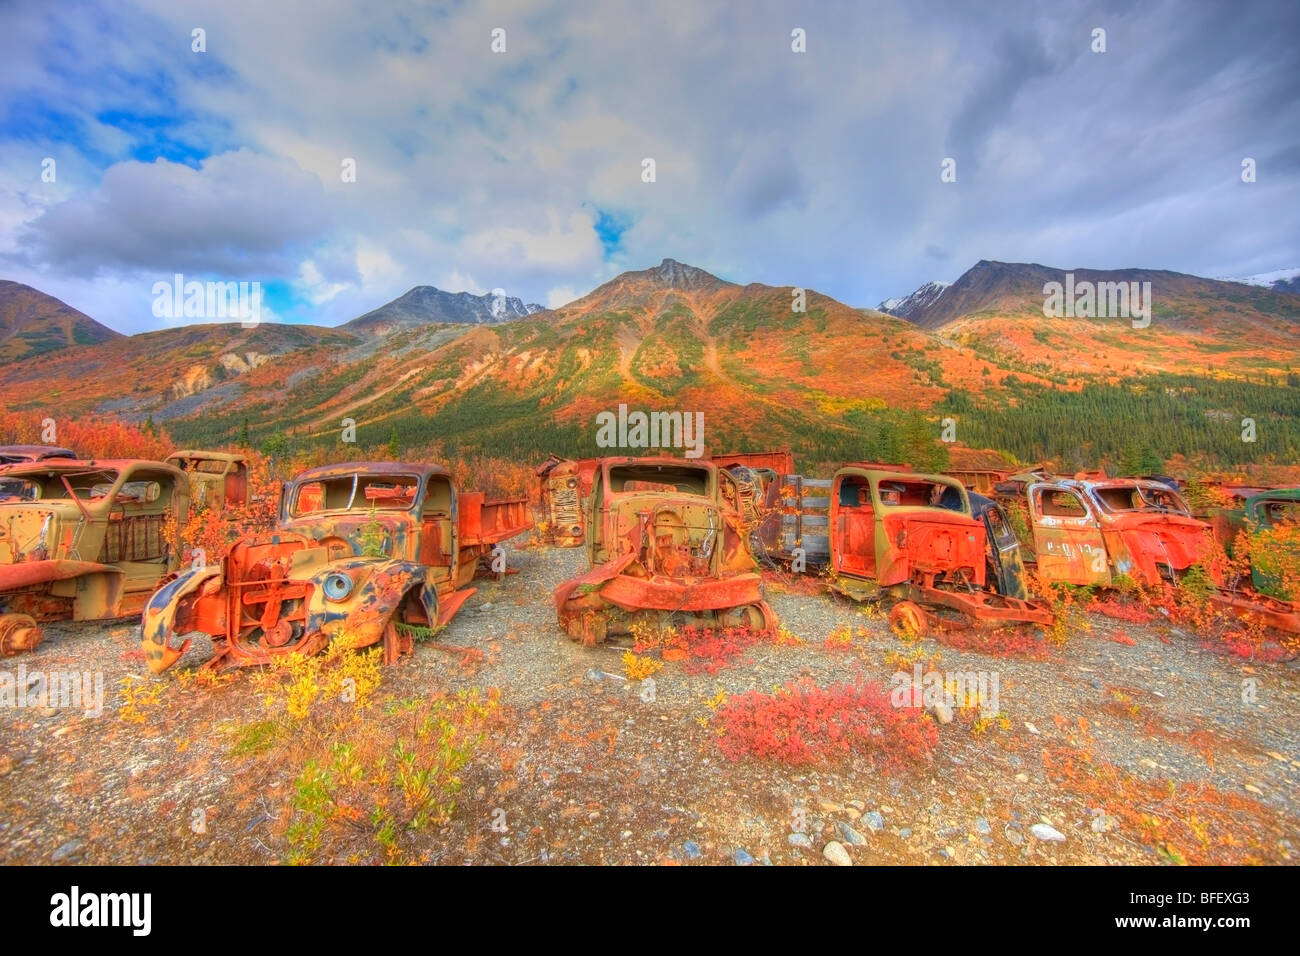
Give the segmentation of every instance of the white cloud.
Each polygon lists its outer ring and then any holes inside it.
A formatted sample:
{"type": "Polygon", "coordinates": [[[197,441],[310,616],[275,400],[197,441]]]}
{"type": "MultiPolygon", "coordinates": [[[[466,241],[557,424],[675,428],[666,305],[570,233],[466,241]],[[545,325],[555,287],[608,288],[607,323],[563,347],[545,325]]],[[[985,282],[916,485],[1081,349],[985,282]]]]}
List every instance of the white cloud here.
{"type": "Polygon", "coordinates": [[[589,290],[579,291],[571,286],[558,286],[549,290],[546,295],[546,307],[551,309],[558,308],[581,297],[589,290]]]}
{"type": "Polygon", "coordinates": [[[442,290],[452,292],[464,292],[480,296],[485,294],[489,291],[476,281],[472,276],[463,274],[458,271],[454,270],[434,284],[442,290]]]}
{"type": "Polygon", "coordinates": [[[292,246],[321,238],[328,220],[319,179],[288,161],[259,155],[243,149],[206,158],[199,169],[161,159],[151,163],[127,161],[108,167],[99,186],[45,209],[22,230],[28,262],[88,277],[111,271],[206,272],[222,277],[252,280],[283,276],[297,271],[292,246]]]}
{"type": "Polygon", "coordinates": [[[348,283],[338,282],[329,282],[321,273],[314,261],[308,260],[300,265],[297,287],[302,291],[305,298],[316,306],[329,301],[349,287],[348,283]]]}

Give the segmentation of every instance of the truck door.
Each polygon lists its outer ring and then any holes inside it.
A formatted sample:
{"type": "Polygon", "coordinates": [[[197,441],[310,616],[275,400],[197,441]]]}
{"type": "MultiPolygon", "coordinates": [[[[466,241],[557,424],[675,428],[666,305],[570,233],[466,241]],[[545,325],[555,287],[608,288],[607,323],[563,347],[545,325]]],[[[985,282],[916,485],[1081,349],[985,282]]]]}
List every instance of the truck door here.
{"type": "Polygon", "coordinates": [[[994,578],[999,594],[1022,600],[1028,599],[1028,592],[1024,577],[1024,568],[1019,542],[1005,514],[997,504],[990,504],[981,515],[988,537],[989,558],[993,566],[994,578]]]}
{"type": "Polygon", "coordinates": [[[1100,525],[1080,493],[1070,487],[1045,482],[1031,484],[1028,489],[1029,513],[1039,574],[1047,581],[1086,586],[1109,586],[1112,581],[1110,566],[1100,525]]]}
{"type": "Polygon", "coordinates": [[[866,579],[874,579],[876,571],[875,518],[869,483],[866,478],[853,475],[840,475],[835,478],[831,491],[831,543],[832,565],[840,573],[866,579]]]}

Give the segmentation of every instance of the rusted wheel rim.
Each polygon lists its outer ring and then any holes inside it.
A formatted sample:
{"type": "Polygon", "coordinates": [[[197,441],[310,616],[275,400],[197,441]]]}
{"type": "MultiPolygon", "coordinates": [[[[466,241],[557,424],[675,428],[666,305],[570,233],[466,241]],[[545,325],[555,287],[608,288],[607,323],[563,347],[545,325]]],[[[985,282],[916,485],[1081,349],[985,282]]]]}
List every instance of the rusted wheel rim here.
{"type": "Polygon", "coordinates": [[[0,615],[0,656],[10,656],[25,651],[32,651],[43,641],[43,632],[31,616],[23,614],[13,613],[0,615]]]}
{"type": "Polygon", "coordinates": [[[914,639],[922,637],[927,632],[927,622],[923,610],[913,602],[905,601],[896,605],[889,613],[889,624],[893,632],[902,639],[914,639]]]}

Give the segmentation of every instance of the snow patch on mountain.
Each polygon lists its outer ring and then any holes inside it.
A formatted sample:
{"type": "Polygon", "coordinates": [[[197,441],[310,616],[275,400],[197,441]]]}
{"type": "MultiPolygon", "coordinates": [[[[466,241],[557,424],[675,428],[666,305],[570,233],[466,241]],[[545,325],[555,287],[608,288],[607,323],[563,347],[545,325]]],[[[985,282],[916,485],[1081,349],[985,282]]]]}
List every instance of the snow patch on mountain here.
{"type": "Polygon", "coordinates": [[[880,303],[877,310],[902,318],[908,318],[933,304],[952,284],[944,282],[932,281],[926,283],[909,295],[901,299],[889,298],[880,303]]]}
{"type": "Polygon", "coordinates": [[[1233,282],[1278,290],[1294,290],[1297,286],[1297,280],[1300,280],[1300,267],[1295,267],[1244,277],[1220,277],[1218,281],[1233,282]]]}

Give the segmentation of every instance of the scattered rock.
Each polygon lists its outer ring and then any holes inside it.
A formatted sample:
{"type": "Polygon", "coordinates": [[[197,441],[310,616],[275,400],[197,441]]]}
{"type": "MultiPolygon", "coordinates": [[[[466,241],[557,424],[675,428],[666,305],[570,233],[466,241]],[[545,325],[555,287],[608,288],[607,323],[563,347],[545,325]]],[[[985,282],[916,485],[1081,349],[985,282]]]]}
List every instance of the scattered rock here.
{"type": "Polygon", "coordinates": [[[946,725],[951,723],[953,719],[953,709],[941,702],[935,704],[931,711],[937,722],[942,725],[946,725]]]}
{"type": "Polygon", "coordinates": [[[811,837],[807,834],[803,833],[790,833],[787,838],[788,844],[795,847],[804,848],[812,848],[813,844],[811,837]]]}
{"type": "Polygon", "coordinates": [[[856,846],[861,846],[866,845],[868,841],[864,835],[843,822],[838,822],[834,825],[841,842],[856,846]]]}
{"type": "Polygon", "coordinates": [[[898,830],[898,834],[900,838],[905,839],[909,838],[911,836],[912,830],[906,827],[898,830]]]}
{"type": "Polygon", "coordinates": [[[1031,734],[1036,735],[1040,734],[1039,730],[1036,728],[1034,724],[1026,721],[1024,725],[1027,731],[1031,734]]]}
{"type": "Polygon", "coordinates": [[[701,851],[697,843],[693,841],[686,841],[682,847],[683,853],[688,860],[699,859],[702,855],[701,851]]]}
{"type": "Polygon", "coordinates": [[[1027,775],[1023,773],[1017,773],[1014,780],[1018,783],[1028,783],[1029,779],[1027,775]]]}
{"type": "Polygon", "coordinates": [[[857,809],[851,806],[846,806],[845,815],[852,821],[858,820],[861,816],[861,812],[857,809]]]}
{"type": "Polygon", "coordinates": [[[991,827],[987,819],[981,817],[975,818],[974,825],[976,831],[982,834],[989,834],[991,831],[991,827]]]}
{"type": "Polygon", "coordinates": [[[1244,785],[1245,790],[1254,794],[1262,796],[1263,792],[1261,789],[1254,785],[1249,783],[1244,785]]]}
{"type": "Polygon", "coordinates": [[[1064,842],[1066,838],[1052,826],[1042,823],[1038,823],[1033,825],[1030,829],[1031,834],[1040,840],[1047,842],[1064,842]]]}
{"type": "Polygon", "coordinates": [[[736,849],[734,856],[734,861],[737,866],[748,866],[753,865],[756,861],[754,857],[744,849],[736,849]]]}
{"type": "Polygon", "coordinates": [[[53,853],[51,857],[51,861],[56,863],[79,855],[83,846],[83,841],[75,838],[66,842],[57,848],[53,853]]]}
{"type": "Polygon", "coordinates": [[[853,864],[848,852],[843,845],[838,842],[831,841],[823,848],[823,855],[828,861],[837,866],[852,866],[853,864]]]}
{"type": "Polygon", "coordinates": [[[830,813],[840,813],[844,812],[844,808],[842,805],[828,801],[821,801],[818,805],[823,812],[830,813]]]}
{"type": "Polygon", "coordinates": [[[873,832],[878,832],[884,829],[884,819],[880,812],[876,811],[871,811],[862,815],[861,821],[865,824],[867,828],[873,832]]]}

